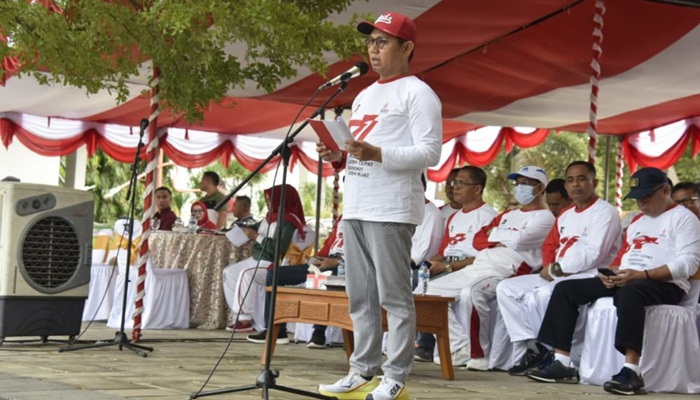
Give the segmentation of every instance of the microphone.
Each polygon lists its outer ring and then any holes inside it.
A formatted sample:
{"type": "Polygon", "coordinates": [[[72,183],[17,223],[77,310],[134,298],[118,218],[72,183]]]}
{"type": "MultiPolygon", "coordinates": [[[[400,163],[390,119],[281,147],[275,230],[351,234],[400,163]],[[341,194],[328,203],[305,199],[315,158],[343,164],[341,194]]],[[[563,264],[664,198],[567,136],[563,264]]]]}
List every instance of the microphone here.
{"type": "Polygon", "coordinates": [[[143,135],[146,129],[149,125],[149,120],[144,118],[140,122],[140,134],[143,135]]]}
{"type": "Polygon", "coordinates": [[[320,86],[318,90],[322,90],[341,83],[345,83],[351,79],[357,77],[361,76],[368,72],[369,67],[367,63],[363,62],[360,62],[345,72],[339,75],[320,86]]]}

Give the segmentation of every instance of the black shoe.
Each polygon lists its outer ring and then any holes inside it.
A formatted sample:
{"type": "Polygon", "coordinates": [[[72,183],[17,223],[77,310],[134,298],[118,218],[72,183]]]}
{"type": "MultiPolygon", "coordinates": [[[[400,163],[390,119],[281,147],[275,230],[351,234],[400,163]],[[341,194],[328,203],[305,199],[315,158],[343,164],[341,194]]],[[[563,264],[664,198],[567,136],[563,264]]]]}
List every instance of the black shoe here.
{"type": "Polygon", "coordinates": [[[619,373],[613,376],[611,380],[604,383],[604,390],[611,393],[625,395],[641,395],[647,393],[644,387],[644,383],[643,378],[631,369],[624,366],[619,373]]]}
{"type": "Polygon", "coordinates": [[[510,368],[507,372],[511,375],[518,376],[524,376],[528,370],[537,367],[543,367],[550,363],[552,355],[548,349],[539,343],[536,343],[539,353],[528,348],[526,352],[520,360],[518,364],[510,368]]]}
{"type": "Polygon", "coordinates": [[[432,362],[433,360],[434,349],[430,349],[425,347],[419,346],[415,348],[414,359],[415,361],[424,362],[432,362]]]}
{"type": "Polygon", "coordinates": [[[326,349],[326,341],[325,330],[320,330],[314,329],[312,336],[307,344],[307,348],[316,349],[326,349]]]}
{"type": "MultiPolygon", "coordinates": [[[[263,344],[266,342],[267,332],[266,330],[256,334],[252,334],[247,336],[247,340],[252,343],[263,344]]],[[[286,330],[280,330],[276,343],[276,344],[281,345],[289,343],[288,335],[286,330]]]]}
{"type": "Polygon", "coordinates": [[[527,372],[525,376],[533,380],[550,383],[566,383],[575,384],[579,383],[579,376],[576,368],[564,366],[560,361],[555,360],[547,366],[543,368],[531,369],[527,372]]]}

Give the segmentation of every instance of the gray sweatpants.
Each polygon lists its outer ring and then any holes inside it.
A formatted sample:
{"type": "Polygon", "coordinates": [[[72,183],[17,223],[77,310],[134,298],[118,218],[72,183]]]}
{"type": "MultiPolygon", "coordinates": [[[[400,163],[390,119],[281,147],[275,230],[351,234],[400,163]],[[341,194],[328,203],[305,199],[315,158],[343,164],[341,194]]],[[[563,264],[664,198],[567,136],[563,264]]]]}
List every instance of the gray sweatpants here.
{"type": "Polygon", "coordinates": [[[346,286],[350,303],[350,316],[353,322],[354,334],[354,351],[350,359],[350,365],[356,372],[366,376],[375,374],[381,366],[385,376],[405,383],[413,365],[415,333],[415,309],[411,287],[411,273],[410,264],[411,238],[415,230],[415,225],[398,223],[361,221],[344,219],[344,252],[346,263],[346,286]],[[386,309],[388,324],[388,360],[381,365],[382,351],[382,339],[381,308],[386,309]]]}

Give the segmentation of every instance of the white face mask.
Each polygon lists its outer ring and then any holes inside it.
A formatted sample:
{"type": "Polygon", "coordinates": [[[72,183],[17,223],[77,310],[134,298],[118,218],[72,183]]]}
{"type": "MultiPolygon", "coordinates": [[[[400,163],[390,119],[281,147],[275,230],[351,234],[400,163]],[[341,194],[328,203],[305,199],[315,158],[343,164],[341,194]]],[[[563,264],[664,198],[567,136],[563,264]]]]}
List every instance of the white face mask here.
{"type": "Polygon", "coordinates": [[[534,186],[531,186],[522,184],[515,186],[514,195],[515,199],[522,205],[527,205],[533,202],[536,196],[533,193],[534,186]]]}

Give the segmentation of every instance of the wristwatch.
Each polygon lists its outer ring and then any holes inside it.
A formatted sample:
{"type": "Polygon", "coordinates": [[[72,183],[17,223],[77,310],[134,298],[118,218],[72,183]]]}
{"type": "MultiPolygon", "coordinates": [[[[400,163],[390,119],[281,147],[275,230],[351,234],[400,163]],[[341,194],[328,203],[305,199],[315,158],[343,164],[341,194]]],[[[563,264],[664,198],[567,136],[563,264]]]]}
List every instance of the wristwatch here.
{"type": "Polygon", "coordinates": [[[563,276],[563,272],[560,263],[556,262],[552,264],[551,272],[552,271],[553,276],[559,277],[563,276]]]}
{"type": "Polygon", "coordinates": [[[452,269],[451,264],[447,264],[446,266],[445,264],[445,271],[448,272],[452,272],[452,269]]]}

